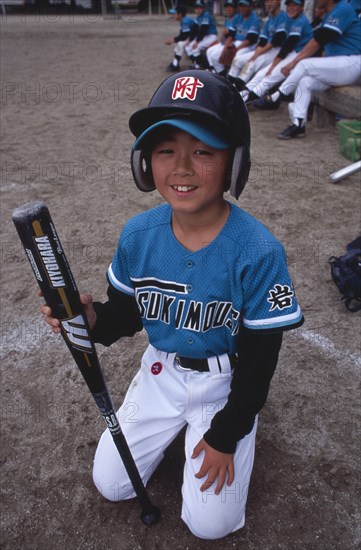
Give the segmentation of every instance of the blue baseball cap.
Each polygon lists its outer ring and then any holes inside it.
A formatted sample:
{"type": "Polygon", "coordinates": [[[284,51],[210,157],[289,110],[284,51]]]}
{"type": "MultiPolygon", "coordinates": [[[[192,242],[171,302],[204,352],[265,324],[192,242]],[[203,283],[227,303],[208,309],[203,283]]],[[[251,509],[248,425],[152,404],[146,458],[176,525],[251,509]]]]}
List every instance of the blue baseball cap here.
{"type": "Polygon", "coordinates": [[[170,119],[162,120],[148,127],[136,140],[133,145],[133,150],[140,150],[144,144],[144,139],[150,135],[155,129],[167,125],[184,131],[190,134],[197,139],[210,147],[217,149],[228,149],[231,145],[230,141],[208,130],[205,126],[193,121],[185,120],[178,118],[176,119],[170,119]]]}
{"type": "Polygon", "coordinates": [[[303,6],[304,4],[304,0],[286,0],[285,4],[288,5],[292,3],[297,4],[295,5],[303,6]]]}
{"type": "Polygon", "coordinates": [[[238,5],[249,6],[253,5],[251,0],[239,0],[238,3],[238,5]]]}

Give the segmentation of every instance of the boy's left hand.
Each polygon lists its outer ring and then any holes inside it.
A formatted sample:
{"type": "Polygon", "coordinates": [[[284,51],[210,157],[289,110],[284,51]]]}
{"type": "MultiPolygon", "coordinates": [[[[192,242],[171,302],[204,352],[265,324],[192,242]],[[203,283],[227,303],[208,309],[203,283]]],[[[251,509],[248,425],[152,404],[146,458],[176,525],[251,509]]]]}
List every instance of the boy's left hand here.
{"type": "Polygon", "coordinates": [[[210,487],[216,480],[218,477],[218,481],[215,490],[215,494],[218,496],[227,478],[227,486],[231,485],[234,479],[234,471],[233,454],[222,453],[209,446],[203,438],[202,438],[193,450],[192,459],[196,458],[204,450],[204,459],[199,472],[194,476],[199,479],[205,477],[207,474],[207,478],[200,488],[201,491],[204,491],[210,487]]]}

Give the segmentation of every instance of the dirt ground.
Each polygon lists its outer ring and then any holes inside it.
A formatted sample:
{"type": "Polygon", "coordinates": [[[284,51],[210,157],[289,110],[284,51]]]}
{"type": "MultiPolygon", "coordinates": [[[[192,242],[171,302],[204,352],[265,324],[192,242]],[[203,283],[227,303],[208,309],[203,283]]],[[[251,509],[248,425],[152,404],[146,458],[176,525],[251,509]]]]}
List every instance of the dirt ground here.
{"type": "MultiPolygon", "coordinates": [[[[110,503],[100,497],[91,481],[92,458],[104,424],[88,391],[62,340],[50,334],[38,315],[39,300],[34,279],[10,218],[14,207],[37,198],[48,203],[80,290],[91,290],[97,299],[105,299],[105,272],[126,219],[160,202],[155,194],[142,194],[133,184],[129,166],[129,154],[132,140],[127,121],[132,112],[144,106],[158,83],[166,76],[165,67],[171,60],[171,48],[164,45],[164,38],[177,34],[178,25],[167,16],[126,15],[120,20],[95,16],[3,17],[1,21],[2,124],[1,265],[1,429],[2,549],[48,550],[65,548],[131,550],[150,549],[345,550],[360,548],[359,464],[360,409],[358,392],[360,365],[360,314],[348,313],[330,276],[328,256],[343,254],[345,245],[358,234],[360,217],[359,175],[355,175],[338,184],[330,184],[328,174],[350,163],[338,153],[337,129],[331,125],[320,129],[310,122],[305,139],[287,142],[278,141],[274,135],[288,125],[287,105],[277,112],[250,111],[253,132],[251,177],[239,204],[269,227],[286,246],[290,269],[306,319],[305,326],[287,335],[266,406],[261,413],[255,462],[244,529],[219,541],[199,541],[192,536],[180,519],[183,453],[181,436],[171,446],[148,488],[152,499],[163,509],[162,521],[148,529],[140,522],[138,502],[110,503]]],[[[114,404],[118,407],[137,366],[146,342],[144,333],[108,348],[97,347],[114,404]]]]}

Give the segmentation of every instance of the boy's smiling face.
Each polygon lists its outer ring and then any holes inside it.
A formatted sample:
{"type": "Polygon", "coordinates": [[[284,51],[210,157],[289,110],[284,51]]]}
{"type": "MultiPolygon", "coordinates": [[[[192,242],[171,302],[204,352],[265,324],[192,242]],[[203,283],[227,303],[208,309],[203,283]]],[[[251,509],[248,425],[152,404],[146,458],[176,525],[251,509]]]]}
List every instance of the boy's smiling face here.
{"type": "Polygon", "coordinates": [[[289,18],[290,17],[292,19],[296,19],[301,14],[303,10],[303,6],[297,4],[295,3],[291,2],[286,4],[286,12],[289,18]]]}
{"type": "Polygon", "coordinates": [[[176,213],[193,214],[206,214],[214,211],[224,204],[223,197],[230,155],[229,149],[216,149],[206,145],[188,133],[174,128],[168,127],[158,136],[151,155],[151,164],[154,182],[159,193],[171,206],[176,213]]]}

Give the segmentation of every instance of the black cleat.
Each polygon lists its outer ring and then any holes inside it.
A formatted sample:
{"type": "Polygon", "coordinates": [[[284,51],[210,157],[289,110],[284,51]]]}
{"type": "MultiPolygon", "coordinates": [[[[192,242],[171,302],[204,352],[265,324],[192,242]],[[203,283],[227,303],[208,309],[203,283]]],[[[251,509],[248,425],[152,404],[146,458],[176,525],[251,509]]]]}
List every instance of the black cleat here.
{"type": "Polygon", "coordinates": [[[169,72],[178,72],[180,70],[179,66],[172,65],[174,64],[172,63],[171,63],[167,66],[166,71],[169,72]]]}
{"type": "Polygon", "coordinates": [[[257,108],[261,110],[278,110],[280,106],[281,100],[280,98],[274,102],[269,95],[252,102],[252,105],[257,108]]]}
{"type": "Polygon", "coordinates": [[[293,124],[287,128],[283,131],[277,135],[277,138],[283,140],[288,140],[294,138],[302,138],[306,136],[305,127],[303,126],[301,127],[294,124],[293,124]]]}

